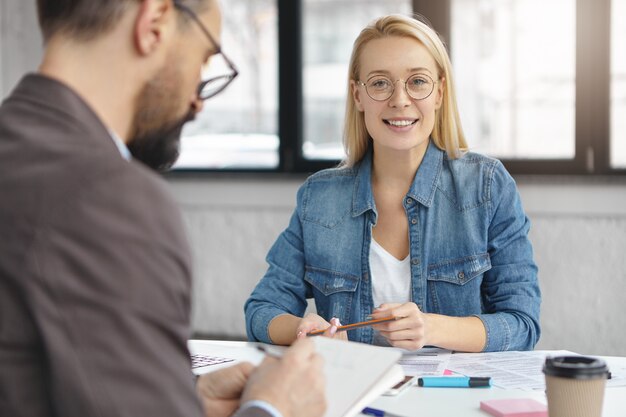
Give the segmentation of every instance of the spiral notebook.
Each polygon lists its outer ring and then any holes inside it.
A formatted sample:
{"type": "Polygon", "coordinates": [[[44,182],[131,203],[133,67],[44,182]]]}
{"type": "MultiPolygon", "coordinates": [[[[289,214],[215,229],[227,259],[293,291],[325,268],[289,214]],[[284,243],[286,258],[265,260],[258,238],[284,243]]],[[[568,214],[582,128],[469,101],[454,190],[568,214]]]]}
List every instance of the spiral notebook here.
{"type": "MultiPolygon", "coordinates": [[[[324,359],[324,370],[326,381],[326,395],[328,408],[323,417],[350,417],[359,414],[362,409],[395,384],[404,378],[404,373],[401,367],[397,363],[401,356],[401,352],[393,349],[352,342],[341,341],[320,337],[313,339],[317,349],[324,359]]],[[[194,373],[198,374],[215,370],[245,360],[258,364],[263,359],[263,355],[257,348],[255,343],[233,343],[221,345],[217,342],[190,341],[189,346],[192,355],[204,355],[233,360],[228,362],[220,362],[214,366],[208,366],[194,369],[194,373]]]]}

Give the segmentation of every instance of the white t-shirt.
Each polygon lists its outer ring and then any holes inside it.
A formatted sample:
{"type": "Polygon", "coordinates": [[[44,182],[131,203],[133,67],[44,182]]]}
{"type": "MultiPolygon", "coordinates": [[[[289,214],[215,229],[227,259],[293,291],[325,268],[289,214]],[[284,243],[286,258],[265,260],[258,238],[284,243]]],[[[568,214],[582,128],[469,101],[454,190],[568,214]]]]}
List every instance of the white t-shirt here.
{"type": "MultiPolygon", "coordinates": [[[[411,301],[411,273],[410,269],[409,254],[404,260],[399,260],[392,255],[376,242],[372,236],[370,247],[369,257],[373,302],[375,307],[385,303],[405,303],[411,301]]],[[[375,331],[374,334],[374,344],[379,345],[388,346],[387,341],[375,331]]]]}

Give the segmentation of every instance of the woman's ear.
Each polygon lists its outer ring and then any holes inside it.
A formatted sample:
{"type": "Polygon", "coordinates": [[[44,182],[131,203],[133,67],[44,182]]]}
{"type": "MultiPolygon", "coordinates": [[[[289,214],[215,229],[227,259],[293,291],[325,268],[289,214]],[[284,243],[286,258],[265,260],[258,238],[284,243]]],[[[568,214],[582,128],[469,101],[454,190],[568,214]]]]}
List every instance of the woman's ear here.
{"type": "Polygon", "coordinates": [[[441,107],[443,99],[445,88],[445,77],[440,77],[438,84],[437,82],[436,95],[436,100],[435,104],[437,110],[441,107]]]}
{"type": "Polygon", "coordinates": [[[358,87],[360,86],[354,80],[350,80],[350,87],[355,106],[358,110],[358,111],[362,112],[364,111],[362,102],[361,101],[361,91],[358,87]]]}
{"type": "Polygon", "coordinates": [[[147,55],[158,49],[163,42],[165,33],[167,33],[168,26],[174,22],[173,15],[174,7],[171,1],[161,0],[141,0],[139,3],[139,8],[133,31],[134,39],[137,52],[141,55],[147,55]]]}

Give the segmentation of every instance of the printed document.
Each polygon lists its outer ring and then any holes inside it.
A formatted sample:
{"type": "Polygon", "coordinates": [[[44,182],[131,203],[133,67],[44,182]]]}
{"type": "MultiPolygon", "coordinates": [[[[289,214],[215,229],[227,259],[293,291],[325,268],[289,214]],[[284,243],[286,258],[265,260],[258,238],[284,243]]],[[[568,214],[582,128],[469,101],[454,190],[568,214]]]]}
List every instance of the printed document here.
{"type": "Polygon", "coordinates": [[[452,353],[450,350],[429,347],[420,349],[415,351],[409,351],[401,349],[395,349],[402,353],[402,356],[398,362],[402,367],[406,375],[415,376],[438,376],[443,375],[448,366],[449,361],[452,353]]]}

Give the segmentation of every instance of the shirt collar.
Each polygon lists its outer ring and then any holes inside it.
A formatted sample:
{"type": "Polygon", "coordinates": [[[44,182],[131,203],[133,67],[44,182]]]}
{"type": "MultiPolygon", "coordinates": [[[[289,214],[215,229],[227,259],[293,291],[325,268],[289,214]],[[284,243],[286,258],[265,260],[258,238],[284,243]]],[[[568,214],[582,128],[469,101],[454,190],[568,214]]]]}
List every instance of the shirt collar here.
{"type": "MultiPolygon", "coordinates": [[[[430,141],[425,154],[415,176],[407,195],[429,208],[433,201],[436,189],[436,185],[442,169],[444,155],[444,151],[439,149],[430,141]]],[[[376,211],[371,185],[372,153],[371,148],[361,161],[356,169],[358,170],[356,177],[353,194],[353,206],[352,215],[356,217],[368,210],[376,211]]]]}
{"type": "Polygon", "coordinates": [[[407,196],[411,197],[422,204],[427,207],[431,207],[435,194],[436,188],[442,169],[444,156],[444,152],[430,141],[428,147],[416,174],[407,196]]]}
{"type": "Polygon", "coordinates": [[[129,161],[133,158],[128,148],[121,138],[113,131],[109,130],[110,135],[113,141],[114,142],[123,158],[129,161]]]}

